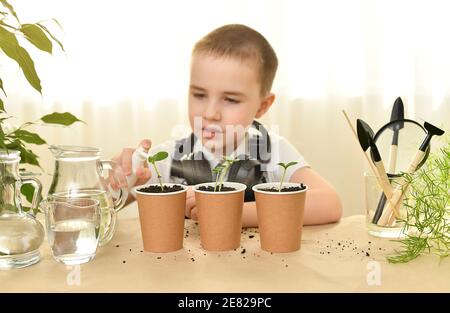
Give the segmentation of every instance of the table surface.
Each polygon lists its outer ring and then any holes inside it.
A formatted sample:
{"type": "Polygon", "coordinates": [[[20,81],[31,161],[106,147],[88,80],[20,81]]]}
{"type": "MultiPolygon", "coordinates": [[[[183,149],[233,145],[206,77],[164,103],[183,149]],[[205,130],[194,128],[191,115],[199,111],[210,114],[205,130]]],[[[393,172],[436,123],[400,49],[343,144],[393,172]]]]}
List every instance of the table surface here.
{"type": "Polygon", "coordinates": [[[112,241],[104,247],[100,247],[94,260],[78,267],[69,267],[55,261],[46,242],[41,247],[42,258],[40,262],[27,268],[0,271],[0,292],[394,292],[423,291],[450,292],[450,260],[439,261],[436,256],[426,255],[406,264],[389,264],[385,259],[399,244],[390,240],[372,237],[367,233],[364,215],[357,215],[344,218],[337,224],[304,227],[301,251],[285,254],[271,254],[260,249],[258,229],[243,229],[241,248],[230,252],[207,252],[201,249],[197,224],[191,220],[186,220],[184,249],[173,253],[161,254],[142,252],[139,219],[120,219],[117,231],[112,241]]]}

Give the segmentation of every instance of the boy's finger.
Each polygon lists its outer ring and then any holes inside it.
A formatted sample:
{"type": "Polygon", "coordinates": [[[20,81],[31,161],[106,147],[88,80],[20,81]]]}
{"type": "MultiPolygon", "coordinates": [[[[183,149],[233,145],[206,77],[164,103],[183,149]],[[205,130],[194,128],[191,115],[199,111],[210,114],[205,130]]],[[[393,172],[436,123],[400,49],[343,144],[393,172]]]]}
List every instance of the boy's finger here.
{"type": "Polygon", "coordinates": [[[191,219],[196,220],[198,220],[198,211],[197,207],[194,207],[191,212],[191,219]]]}
{"type": "Polygon", "coordinates": [[[189,217],[190,219],[191,215],[191,212],[192,208],[196,207],[195,206],[195,199],[191,198],[186,200],[185,216],[189,217]]]}
{"type": "Polygon", "coordinates": [[[115,175],[118,181],[118,184],[119,188],[127,187],[128,185],[128,184],[125,173],[123,171],[121,168],[117,167],[114,172],[115,172],[115,175]]]}
{"type": "Polygon", "coordinates": [[[137,182],[136,180],[135,186],[140,185],[142,185],[148,182],[148,181],[151,177],[151,173],[150,169],[142,167],[139,167],[136,172],[137,182]]]}
{"type": "Polygon", "coordinates": [[[139,167],[136,172],[136,176],[141,179],[146,179],[146,180],[150,179],[151,175],[151,172],[149,168],[143,167],[139,167]]]}
{"type": "Polygon", "coordinates": [[[186,201],[186,207],[188,207],[190,211],[195,205],[195,198],[190,197],[192,198],[187,198],[186,201]]]}
{"type": "MultiPolygon", "coordinates": [[[[149,139],[145,139],[140,142],[139,146],[143,147],[143,148],[147,153],[148,151],[151,147],[151,140],[149,139]]],[[[148,162],[144,162],[143,165],[143,167],[147,168],[148,166],[148,162]]]]}
{"type": "Polygon", "coordinates": [[[108,179],[108,184],[112,186],[113,188],[115,187],[113,187],[115,183],[115,179],[114,179],[113,175],[108,175],[107,181],[108,179]]]}
{"type": "Polygon", "coordinates": [[[110,180],[110,185],[113,190],[117,191],[119,189],[116,183],[115,182],[110,180]]]}
{"type": "Polygon", "coordinates": [[[122,168],[125,175],[127,176],[131,175],[132,161],[132,156],[135,150],[136,149],[128,148],[124,148],[122,152],[120,158],[120,165],[122,168]]]}
{"type": "Polygon", "coordinates": [[[144,150],[146,150],[147,153],[148,151],[151,147],[151,140],[149,139],[145,139],[140,142],[139,146],[142,146],[144,150]]]}
{"type": "Polygon", "coordinates": [[[186,197],[187,199],[189,198],[191,198],[195,197],[195,193],[192,187],[193,186],[188,186],[186,197]]]}

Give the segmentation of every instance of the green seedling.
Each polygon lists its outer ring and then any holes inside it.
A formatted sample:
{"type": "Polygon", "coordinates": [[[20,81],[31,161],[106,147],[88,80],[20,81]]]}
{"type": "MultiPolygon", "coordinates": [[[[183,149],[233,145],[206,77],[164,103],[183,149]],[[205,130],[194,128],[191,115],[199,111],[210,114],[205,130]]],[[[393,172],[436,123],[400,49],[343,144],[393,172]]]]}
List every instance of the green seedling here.
{"type": "Polygon", "coordinates": [[[223,182],[223,180],[226,174],[233,163],[237,161],[236,159],[232,158],[225,158],[225,162],[224,163],[217,166],[213,169],[213,172],[216,173],[216,179],[215,183],[214,192],[216,192],[218,186],[218,190],[220,193],[223,182]]]}
{"type": "Polygon", "coordinates": [[[153,166],[158,176],[157,176],[162,192],[164,189],[163,182],[162,182],[160,173],[156,165],[156,162],[161,161],[167,158],[168,157],[168,153],[164,151],[161,151],[151,156],[148,157],[148,162],[150,162],[153,166]]]}
{"type": "Polygon", "coordinates": [[[281,192],[283,184],[285,178],[286,172],[289,167],[297,164],[299,162],[297,162],[293,161],[295,162],[290,162],[286,164],[284,163],[279,163],[277,164],[283,168],[282,178],[281,176],[281,178],[280,185],[278,191],[281,192]]]}

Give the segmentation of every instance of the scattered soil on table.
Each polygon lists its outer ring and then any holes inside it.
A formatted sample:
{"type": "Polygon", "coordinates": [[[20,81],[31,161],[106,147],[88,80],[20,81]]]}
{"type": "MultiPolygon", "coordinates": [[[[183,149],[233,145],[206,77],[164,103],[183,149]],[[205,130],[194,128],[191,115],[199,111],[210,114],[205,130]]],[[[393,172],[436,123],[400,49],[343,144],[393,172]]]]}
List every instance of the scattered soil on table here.
{"type": "MultiPolygon", "coordinates": [[[[371,257],[370,251],[377,248],[372,245],[372,241],[367,241],[367,248],[363,249],[359,248],[357,243],[353,240],[348,238],[347,240],[340,240],[335,242],[331,238],[325,241],[326,246],[322,251],[318,251],[320,255],[330,255],[333,250],[337,252],[343,251],[344,252],[348,251],[357,255],[368,257],[371,257]]],[[[377,251],[386,251],[385,248],[378,247],[377,251]]],[[[314,241],[319,245],[321,244],[321,240],[314,241]]],[[[342,254],[338,254],[338,258],[342,256],[342,254]]]]}
{"type": "MultiPolygon", "coordinates": [[[[358,257],[359,258],[377,258],[376,251],[379,253],[378,257],[382,256],[381,253],[387,249],[377,246],[378,241],[371,241],[361,242],[349,237],[345,239],[331,239],[333,233],[323,233],[325,237],[321,239],[311,241],[313,245],[318,246],[320,255],[336,258],[358,257]]],[[[233,251],[228,252],[224,254],[211,254],[201,250],[201,245],[192,245],[196,250],[186,248],[186,255],[183,255],[179,261],[189,261],[193,262],[206,258],[212,258],[216,257],[222,259],[222,257],[233,258],[240,256],[241,262],[246,262],[247,259],[254,260],[261,257],[259,251],[249,251],[242,245],[233,251]]],[[[198,222],[193,222],[185,226],[185,238],[189,238],[189,234],[194,234],[194,238],[198,235],[197,232],[198,222]]],[[[259,233],[258,229],[242,229],[243,243],[245,245],[245,238],[252,239],[259,233]]],[[[284,258],[278,258],[279,255],[270,251],[270,255],[274,255],[282,268],[288,268],[288,264],[289,260],[284,258]]],[[[127,249],[132,253],[140,253],[142,257],[143,250],[128,248],[126,244],[121,246],[123,249],[127,249]]],[[[164,260],[177,260],[177,256],[167,258],[164,260]]],[[[125,259],[120,261],[124,264],[128,263],[125,259]]],[[[120,244],[115,244],[116,249],[120,247],[120,244]]],[[[161,255],[155,258],[161,260],[161,255]]]]}
{"type": "MultiPolygon", "coordinates": [[[[305,187],[302,183],[301,186],[299,186],[285,187],[281,189],[281,192],[291,192],[300,191],[306,189],[306,185],[305,187]]],[[[279,192],[279,189],[275,187],[270,187],[272,188],[263,188],[257,189],[261,191],[272,192],[279,192]]]]}
{"type": "MultiPolygon", "coordinates": [[[[222,259],[223,257],[230,258],[240,258],[242,263],[248,260],[255,260],[261,256],[259,251],[248,251],[245,245],[245,237],[252,239],[256,237],[259,233],[258,229],[242,229],[243,241],[241,246],[232,251],[217,254],[213,253],[209,253],[203,250],[200,244],[199,245],[185,246],[185,251],[181,257],[173,256],[164,259],[165,262],[170,261],[190,261],[194,263],[204,258],[217,258],[222,259]],[[191,249],[193,246],[195,249],[191,249]]],[[[144,250],[129,248],[128,244],[114,244],[114,246],[131,254],[136,253],[142,257],[146,257],[149,255],[144,254],[144,250]]],[[[187,224],[184,230],[185,232],[185,238],[189,238],[189,234],[194,234],[194,238],[198,235],[197,232],[198,222],[192,222],[194,223],[187,224]]],[[[288,268],[288,260],[284,258],[278,258],[279,255],[272,252],[269,254],[274,255],[282,268],[288,268]]],[[[155,260],[163,260],[162,256],[154,256],[155,260]]],[[[120,260],[122,264],[128,264],[126,260],[120,260]]]]}
{"type": "Polygon", "coordinates": [[[160,186],[152,185],[153,186],[149,186],[138,189],[137,191],[145,193],[170,193],[179,191],[183,190],[183,187],[181,185],[177,185],[169,186],[164,185],[163,184],[164,188],[162,191],[160,186]]]}
{"type": "MultiPolygon", "coordinates": [[[[214,187],[212,186],[202,186],[197,189],[201,191],[212,192],[219,192],[219,185],[216,189],[216,191],[214,191],[214,187]]],[[[233,187],[227,187],[223,185],[220,186],[222,186],[220,190],[220,192],[227,192],[234,191],[237,189],[233,187]]]]}

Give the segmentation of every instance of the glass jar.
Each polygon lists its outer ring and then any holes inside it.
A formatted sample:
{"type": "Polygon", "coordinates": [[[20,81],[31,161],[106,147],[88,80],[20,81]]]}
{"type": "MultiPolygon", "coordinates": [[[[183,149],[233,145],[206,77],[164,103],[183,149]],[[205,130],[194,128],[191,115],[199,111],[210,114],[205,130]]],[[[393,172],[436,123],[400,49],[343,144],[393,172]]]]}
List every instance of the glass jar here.
{"type": "MultiPolygon", "coordinates": [[[[383,192],[376,178],[373,174],[366,173],[364,174],[365,188],[365,198],[366,220],[369,234],[378,237],[399,239],[405,237],[403,230],[404,226],[403,222],[393,216],[386,225],[379,225],[378,223],[387,202],[383,192]]],[[[389,181],[394,189],[401,176],[402,175],[388,174],[389,181]]],[[[403,203],[400,203],[399,210],[400,216],[404,216],[405,210],[403,203]]]]}
{"type": "Polygon", "coordinates": [[[34,216],[33,212],[39,205],[38,201],[42,190],[41,183],[35,178],[21,178],[19,174],[20,152],[13,150],[0,150],[0,269],[21,268],[37,263],[40,259],[40,254],[39,249],[44,239],[44,229],[42,225],[34,216]],[[34,187],[34,193],[32,203],[27,213],[22,206],[21,197],[21,186],[26,184],[32,184],[34,187]]]}

